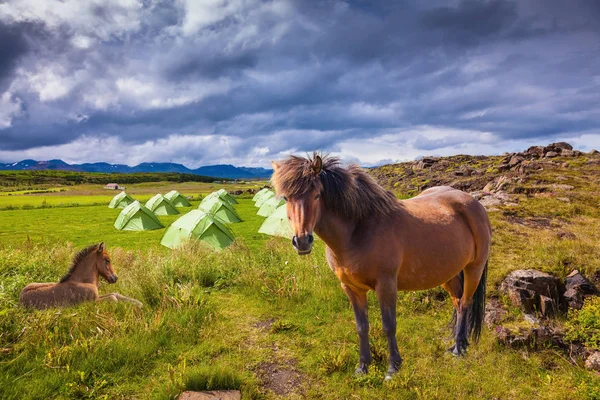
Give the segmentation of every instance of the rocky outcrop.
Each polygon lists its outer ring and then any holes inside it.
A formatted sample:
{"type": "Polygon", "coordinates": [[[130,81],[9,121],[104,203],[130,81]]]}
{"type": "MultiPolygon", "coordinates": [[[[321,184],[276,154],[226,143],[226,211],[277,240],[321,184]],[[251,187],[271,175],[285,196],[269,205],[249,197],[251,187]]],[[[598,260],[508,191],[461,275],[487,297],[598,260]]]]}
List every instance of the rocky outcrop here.
{"type": "Polygon", "coordinates": [[[528,161],[544,159],[549,159],[557,157],[577,157],[583,154],[582,152],[573,149],[573,148],[569,143],[563,142],[559,142],[555,143],[552,143],[546,146],[532,146],[523,152],[507,154],[498,167],[498,171],[504,171],[515,170],[522,174],[533,168],[539,168],[539,166],[532,167],[532,165],[527,163],[528,161]]]}
{"type": "Polygon", "coordinates": [[[525,313],[529,314],[538,312],[545,317],[550,317],[555,315],[560,311],[565,311],[565,303],[563,299],[564,287],[560,279],[546,273],[531,269],[513,271],[507,276],[500,286],[500,290],[506,293],[514,306],[521,308],[525,313]]]}

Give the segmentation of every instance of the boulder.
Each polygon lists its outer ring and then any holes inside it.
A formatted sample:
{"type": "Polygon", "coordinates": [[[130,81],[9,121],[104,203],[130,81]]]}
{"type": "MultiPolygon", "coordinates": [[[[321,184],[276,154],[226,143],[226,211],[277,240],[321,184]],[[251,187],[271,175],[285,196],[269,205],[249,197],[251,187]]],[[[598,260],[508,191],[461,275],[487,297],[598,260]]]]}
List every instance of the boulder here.
{"type": "Polygon", "coordinates": [[[583,306],[584,301],[584,297],[582,293],[574,289],[568,289],[570,290],[566,290],[564,294],[564,298],[568,306],[569,307],[575,309],[581,309],[583,306]]]}
{"type": "Polygon", "coordinates": [[[427,169],[432,167],[437,161],[437,159],[429,157],[424,157],[416,163],[415,168],[418,169],[427,169]]]}
{"type": "Polygon", "coordinates": [[[547,326],[534,324],[531,328],[509,328],[502,326],[498,326],[494,331],[497,341],[507,347],[515,349],[524,348],[533,349],[542,348],[551,345],[561,347],[565,345],[561,334],[552,328],[547,326]]]}
{"type": "Polygon", "coordinates": [[[540,158],[543,156],[544,152],[544,147],[542,146],[531,146],[531,147],[527,149],[524,153],[524,155],[529,157],[536,158],[540,158]]]}
{"type": "Polygon", "coordinates": [[[566,157],[572,157],[577,156],[576,152],[572,150],[562,150],[560,154],[561,156],[566,157]]]}
{"type": "Polygon", "coordinates": [[[514,306],[520,307],[525,313],[533,313],[537,311],[543,316],[548,317],[555,315],[559,311],[564,311],[565,307],[564,301],[561,295],[565,292],[562,282],[557,278],[549,274],[539,271],[531,269],[525,270],[517,270],[510,273],[501,284],[500,290],[506,293],[514,306]]]}
{"type": "Polygon", "coordinates": [[[569,143],[565,142],[558,142],[554,143],[552,143],[546,147],[548,148],[555,149],[560,151],[561,150],[573,150],[573,148],[569,143]]]}
{"type": "Polygon", "coordinates": [[[593,353],[586,359],[585,364],[586,368],[595,371],[600,372],[600,352],[598,351],[597,351],[593,353]]]}
{"type": "Polygon", "coordinates": [[[216,390],[214,391],[186,391],[181,394],[178,399],[181,400],[241,400],[241,395],[240,391],[236,390],[216,390]]]}
{"type": "Polygon", "coordinates": [[[566,290],[574,289],[585,295],[594,295],[598,294],[598,290],[595,285],[586,278],[577,270],[573,270],[565,279],[565,286],[566,290]]]}
{"type": "Polygon", "coordinates": [[[597,149],[594,149],[590,150],[587,154],[591,155],[595,155],[600,153],[600,151],[596,150],[597,149]]]}
{"type": "Polygon", "coordinates": [[[551,151],[547,151],[549,152],[545,153],[545,158],[553,158],[558,156],[559,154],[557,152],[551,151]]]}
{"type": "Polygon", "coordinates": [[[511,168],[519,164],[523,161],[525,160],[525,158],[519,155],[515,155],[511,157],[508,163],[509,167],[511,168]]]}

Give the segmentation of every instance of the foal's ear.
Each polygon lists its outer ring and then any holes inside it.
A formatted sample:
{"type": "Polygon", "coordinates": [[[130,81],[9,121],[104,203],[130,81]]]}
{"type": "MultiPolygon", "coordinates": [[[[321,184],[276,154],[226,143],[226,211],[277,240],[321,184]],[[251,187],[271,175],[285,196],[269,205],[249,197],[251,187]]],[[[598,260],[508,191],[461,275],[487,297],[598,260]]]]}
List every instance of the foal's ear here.
{"type": "Polygon", "coordinates": [[[318,155],[316,155],[313,160],[311,167],[315,175],[319,174],[321,172],[323,165],[323,163],[321,157],[318,155]]]}
{"type": "Polygon", "coordinates": [[[104,242],[102,242],[98,245],[97,250],[97,252],[101,253],[105,251],[106,247],[104,242]]]}
{"type": "Polygon", "coordinates": [[[272,169],[273,167],[274,172],[278,172],[277,171],[279,168],[280,167],[279,164],[274,161],[271,161],[272,169]]]}

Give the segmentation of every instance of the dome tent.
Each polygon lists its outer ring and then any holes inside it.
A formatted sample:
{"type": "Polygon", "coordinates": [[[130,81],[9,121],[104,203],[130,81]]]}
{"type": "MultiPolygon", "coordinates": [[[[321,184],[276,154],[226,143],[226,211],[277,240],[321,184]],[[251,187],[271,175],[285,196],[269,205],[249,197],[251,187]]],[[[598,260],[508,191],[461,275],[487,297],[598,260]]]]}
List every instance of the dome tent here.
{"type": "Polygon", "coordinates": [[[138,231],[159,229],[164,227],[153,212],[138,202],[140,201],[135,201],[123,209],[115,221],[114,226],[119,230],[123,230],[138,231]]]}
{"type": "Polygon", "coordinates": [[[121,192],[114,196],[111,200],[108,206],[110,208],[124,208],[135,201],[132,197],[129,196],[126,192],[122,191],[121,192]]]}
{"type": "Polygon", "coordinates": [[[187,240],[199,240],[216,250],[220,250],[231,244],[234,240],[234,236],[230,229],[217,218],[200,210],[192,210],[175,221],[167,230],[161,241],[162,245],[173,249],[177,247],[187,240]]]}
{"type": "Polygon", "coordinates": [[[241,222],[241,219],[238,215],[234,209],[230,204],[219,199],[212,202],[208,202],[199,206],[199,209],[207,213],[215,216],[224,222],[228,223],[232,223],[241,222]]]}
{"type": "Polygon", "coordinates": [[[175,190],[171,190],[171,191],[164,195],[164,197],[168,200],[176,207],[187,207],[191,206],[191,205],[187,198],[175,190]]]}
{"type": "Polygon", "coordinates": [[[269,189],[268,188],[264,188],[260,190],[253,196],[252,201],[254,202],[258,201],[258,199],[262,197],[265,193],[269,191],[269,189]]]}
{"type": "Polygon", "coordinates": [[[171,215],[180,214],[179,212],[172,203],[160,194],[157,194],[150,199],[146,202],[145,206],[152,211],[157,215],[171,215]]]}
{"type": "Polygon", "coordinates": [[[280,206],[285,204],[285,201],[283,199],[279,199],[276,197],[271,197],[271,198],[264,202],[259,209],[257,213],[259,215],[264,217],[268,217],[270,215],[280,206]]]}
{"type": "Polygon", "coordinates": [[[279,236],[284,237],[290,239],[293,237],[293,232],[287,217],[287,210],[285,204],[278,207],[263,223],[259,229],[259,233],[275,236],[279,236]]]}
{"type": "Polygon", "coordinates": [[[259,208],[261,207],[264,202],[274,197],[275,197],[275,193],[271,190],[270,190],[264,194],[256,201],[255,206],[259,208]]]}
{"type": "Polygon", "coordinates": [[[238,204],[238,203],[235,199],[229,192],[224,189],[221,189],[215,192],[222,198],[226,200],[231,204],[238,204]]]}

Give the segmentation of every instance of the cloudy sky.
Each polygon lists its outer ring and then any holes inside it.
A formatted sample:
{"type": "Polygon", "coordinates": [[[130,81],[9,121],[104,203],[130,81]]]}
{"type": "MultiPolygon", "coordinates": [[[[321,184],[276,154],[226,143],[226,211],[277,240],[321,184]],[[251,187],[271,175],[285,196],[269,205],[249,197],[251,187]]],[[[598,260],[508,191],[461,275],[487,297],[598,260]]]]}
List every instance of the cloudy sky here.
{"type": "Polygon", "coordinates": [[[600,146],[600,0],[441,1],[305,0],[0,0],[0,161],[12,162],[27,158],[40,160],[58,158],[71,162],[103,161],[133,165],[147,161],[173,161],[192,167],[218,163],[259,166],[290,153],[304,153],[319,149],[365,165],[412,159],[421,155],[496,154],[565,139],[584,151],[600,146]]]}

